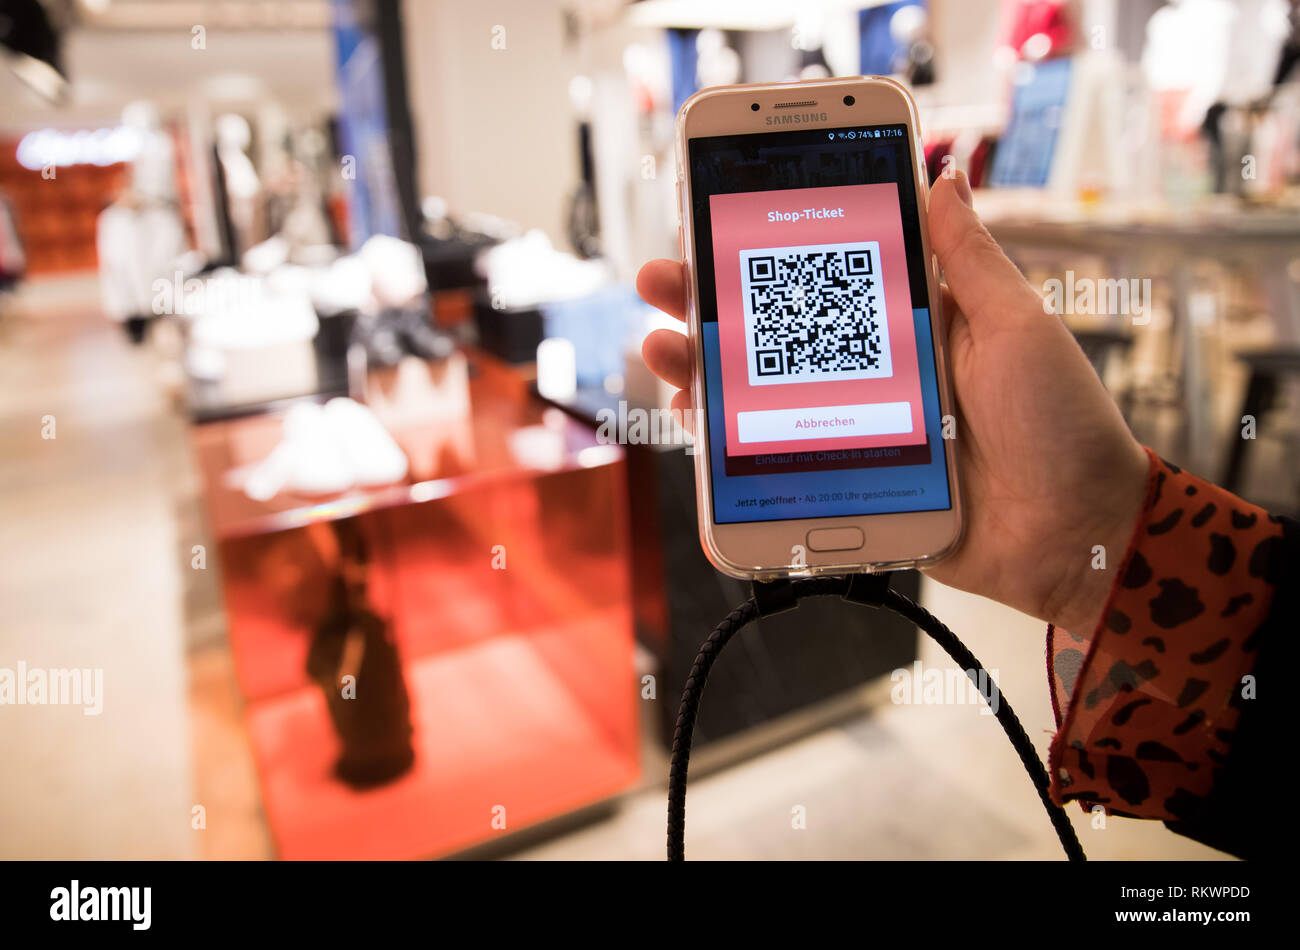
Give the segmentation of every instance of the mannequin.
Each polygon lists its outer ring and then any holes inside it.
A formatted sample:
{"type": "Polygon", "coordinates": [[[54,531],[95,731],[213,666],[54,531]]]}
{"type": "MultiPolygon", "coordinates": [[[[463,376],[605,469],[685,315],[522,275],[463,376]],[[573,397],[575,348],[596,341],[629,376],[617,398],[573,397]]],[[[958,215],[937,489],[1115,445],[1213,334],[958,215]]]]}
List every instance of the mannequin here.
{"type": "Polygon", "coordinates": [[[219,117],[216,124],[216,151],[222,174],[229,214],[234,231],[234,255],[236,259],[249,248],[259,243],[261,236],[258,207],[262,187],[257,173],[246,152],[251,142],[251,132],[248,122],[239,114],[226,114],[219,117]]]}
{"type": "Polygon", "coordinates": [[[171,280],[175,260],[188,248],[176,201],[175,173],[172,141],[162,129],[157,110],[147,102],[133,102],[124,109],[121,122],[140,138],[140,148],[132,163],[128,189],[100,214],[97,224],[97,242],[103,310],[109,318],[123,324],[132,342],[142,343],[151,319],[162,312],[156,306],[154,287],[157,280],[171,280]]]}
{"type": "Polygon", "coordinates": [[[1200,135],[1208,142],[1213,192],[1242,191],[1243,179],[1235,173],[1243,152],[1249,148],[1246,119],[1238,108],[1265,101],[1271,91],[1276,70],[1289,31],[1286,0],[1180,0],[1158,10],[1149,20],[1142,66],[1149,85],[1168,100],[1172,110],[1166,131],[1187,142],[1200,135]]]}
{"type": "Polygon", "coordinates": [[[1178,0],[1157,11],[1149,20],[1142,66],[1149,85],[1156,90],[1186,90],[1186,96],[1176,117],[1177,131],[1188,136],[1195,135],[1212,105],[1221,102],[1230,105],[1243,104],[1264,96],[1269,91],[1287,30],[1285,0],[1178,0]]]}
{"type": "Polygon", "coordinates": [[[314,129],[307,129],[294,134],[292,154],[289,165],[289,175],[292,188],[291,202],[280,230],[293,248],[311,248],[332,244],[333,238],[325,211],[324,198],[317,170],[321,163],[326,144],[322,135],[314,129]]]}

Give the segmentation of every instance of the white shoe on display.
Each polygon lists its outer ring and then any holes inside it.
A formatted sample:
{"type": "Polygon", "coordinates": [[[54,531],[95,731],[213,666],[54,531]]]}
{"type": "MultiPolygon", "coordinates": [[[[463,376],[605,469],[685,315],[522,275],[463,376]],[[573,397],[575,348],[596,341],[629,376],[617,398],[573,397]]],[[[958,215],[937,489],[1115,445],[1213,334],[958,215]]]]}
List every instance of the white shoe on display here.
{"type": "Polygon", "coordinates": [[[553,301],[576,299],[592,294],[610,282],[611,276],[607,263],[596,260],[582,260],[569,253],[555,249],[543,231],[536,229],[496,246],[480,255],[479,268],[493,290],[495,304],[507,308],[523,308],[553,301]]]}
{"type": "Polygon", "coordinates": [[[313,273],[310,268],[295,263],[286,263],[271,270],[264,278],[266,290],[269,296],[286,295],[303,296],[307,295],[312,284],[313,273]]]}
{"type": "MultiPolygon", "coordinates": [[[[193,318],[190,335],[192,345],[207,346],[225,351],[254,350],[285,344],[308,343],[317,335],[320,324],[306,290],[273,292],[265,280],[226,272],[214,275],[185,299],[186,313],[193,318]]],[[[299,280],[290,272],[283,280],[289,282],[299,280]]]]}
{"type": "Polygon", "coordinates": [[[341,397],[330,400],[324,411],[327,423],[346,463],[352,471],[355,484],[368,487],[391,484],[405,478],[408,468],[407,458],[390,434],[368,408],[349,398],[341,397]]]}
{"type": "Polygon", "coordinates": [[[243,490],[246,496],[253,501],[264,502],[271,500],[287,485],[293,470],[293,447],[287,442],[281,441],[269,455],[252,469],[244,479],[243,490]]]}
{"type": "Polygon", "coordinates": [[[269,238],[262,242],[247,249],[242,256],[240,263],[245,272],[256,275],[265,275],[288,262],[290,247],[285,239],[277,235],[269,238]]]}
{"type": "Polygon", "coordinates": [[[341,445],[336,426],[319,405],[312,403],[300,403],[289,409],[284,422],[284,439],[291,451],[290,473],[285,487],[304,494],[332,494],[344,491],[356,485],[356,473],[341,445]]]}
{"type": "Polygon", "coordinates": [[[284,419],[282,439],[266,459],[253,468],[244,482],[244,493],[254,501],[267,501],[285,490],[311,495],[327,495],[344,491],[355,485],[355,477],[320,406],[313,403],[300,403],[291,408],[284,419]]]}
{"type": "Polygon", "coordinates": [[[369,270],[359,257],[350,255],[338,258],[326,269],[317,273],[311,287],[311,298],[318,311],[336,313],[347,310],[360,310],[371,297],[371,278],[369,270]]]}
{"type": "Polygon", "coordinates": [[[411,303],[426,291],[427,283],[422,254],[419,247],[391,236],[375,235],[368,239],[360,249],[359,255],[370,273],[373,294],[381,307],[401,308],[411,303]]]}
{"type": "Polygon", "coordinates": [[[291,408],[284,418],[282,439],[265,459],[252,468],[244,481],[243,491],[253,501],[268,501],[284,490],[305,495],[333,495],[358,487],[372,487],[392,484],[403,479],[408,471],[407,457],[385,428],[368,408],[348,398],[335,398],[323,407],[313,403],[299,403],[291,408]]]}

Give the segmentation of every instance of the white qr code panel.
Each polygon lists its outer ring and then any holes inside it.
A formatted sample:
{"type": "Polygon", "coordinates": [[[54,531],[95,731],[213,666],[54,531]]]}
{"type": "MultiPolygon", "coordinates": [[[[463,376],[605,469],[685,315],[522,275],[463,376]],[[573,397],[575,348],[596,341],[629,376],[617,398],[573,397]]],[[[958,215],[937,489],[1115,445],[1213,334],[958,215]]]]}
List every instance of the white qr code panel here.
{"type": "Polygon", "coordinates": [[[740,259],[749,384],[754,385],[838,381],[892,377],[893,373],[878,241],[741,250],[740,259]]]}

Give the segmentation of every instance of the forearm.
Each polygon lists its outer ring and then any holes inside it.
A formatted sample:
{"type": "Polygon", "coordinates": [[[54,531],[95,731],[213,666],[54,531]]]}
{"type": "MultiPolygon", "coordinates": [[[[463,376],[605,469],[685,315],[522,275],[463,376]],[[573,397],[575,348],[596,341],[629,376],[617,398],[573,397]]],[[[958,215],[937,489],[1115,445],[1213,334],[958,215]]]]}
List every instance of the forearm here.
{"type": "Polygon", "coordinates": [[[1217,846],[1241,852],[1250,846],[1251,832],[1233,826],[1242,819],[1223,791],[1241,778],[1234,760],[1253,738],[1240,743],[1239,729],[1248,724],[1253,737],[1267,720],[1249,707],[1258,697],[1259,658],[1281,624],[1297,565],[1295,547],[1287,539],[1290,527],[1268,513],[1153,457],[1147,495],[1120,563],[1094,621],[1082,634],[1059,627],[1049,629],[1049,672],[1059,732],[1052,746],[1050,768],[1056,800],[1099,804],[1115,814],[1162,819],[1217,846]]]}

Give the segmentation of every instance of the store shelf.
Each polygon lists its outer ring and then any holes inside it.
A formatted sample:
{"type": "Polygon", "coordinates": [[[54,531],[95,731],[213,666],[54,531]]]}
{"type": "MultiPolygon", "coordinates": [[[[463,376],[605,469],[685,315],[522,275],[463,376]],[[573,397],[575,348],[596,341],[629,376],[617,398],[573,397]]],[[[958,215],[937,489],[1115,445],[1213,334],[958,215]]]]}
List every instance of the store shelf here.
{"type": "MultiPolygon", "coordinates": [[[[337,746],[319,689],[307,688],[252,706],[245,715],[261,777],[264,804],[278,855],[289,860],[430,858],[450,854],[612,797],[636,780],[639,769],[635,744],[608,727],[608,720],[574,692],[548,652],[557,640],[572,637],[575,625],[527,636],[505,634],[464,649],[438,654],[407,664],[406,677],[411,696],[417,760],[412,772],[385,788],[354,793],[331,775],[337,746]],[[495,807],[504,806],[505,829],[492,828],[495,807]]],[[[631,622],[625,610],[612,610],[586,619],[579,630],[612,643],[631,622]]],[[[612,676],[626,708],[619,718],[632,723],[634,695],[631,666],[593,667],[588,676],[612,676]]]]}
{"type": "Polygon", "coordinates": [[[125,163],[102,166],[87,164],[59,166],[51,180],[43,177],[41,169],[25,169],[16,160],[17,138],[0,138],[0,193],[6,194],[14,204],[18,229],[27,259],[28,276],[90,271],[97,266],[97,218],[106,205],[115,200],[127,185],[129,170],[125,163]]]}

